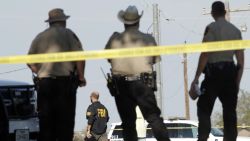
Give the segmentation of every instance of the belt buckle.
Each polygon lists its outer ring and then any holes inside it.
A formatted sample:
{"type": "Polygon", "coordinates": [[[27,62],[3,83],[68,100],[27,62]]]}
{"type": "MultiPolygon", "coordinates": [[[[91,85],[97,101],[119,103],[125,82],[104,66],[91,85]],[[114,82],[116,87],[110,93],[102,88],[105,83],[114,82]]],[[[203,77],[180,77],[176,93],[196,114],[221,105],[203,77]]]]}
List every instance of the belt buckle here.
{"type": "Polygon", "coordinates": [[[127,81],[131,81],[140,80],[140,77],[138,76],[125,76],[125,80],[127,81]]]}

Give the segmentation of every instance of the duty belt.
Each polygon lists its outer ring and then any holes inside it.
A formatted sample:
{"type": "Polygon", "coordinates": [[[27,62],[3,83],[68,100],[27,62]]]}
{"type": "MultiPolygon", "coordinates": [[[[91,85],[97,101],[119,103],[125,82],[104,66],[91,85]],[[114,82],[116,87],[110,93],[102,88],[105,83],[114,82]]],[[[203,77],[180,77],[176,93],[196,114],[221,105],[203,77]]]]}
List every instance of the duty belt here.
{"type": "Polygon", "coordinates": [[[139,75],[132,76],[124,75],[113,75],[114,78],[120,80],[129,81],[133,81],[142,80],[142,77],[139,75]]]}
{"type": "Polygon", "coordinates": [[[52,80],[50,79],[55,80],[68,80],[72,77],[68,76],[52,76],[48,77],[42,77],[37,79],[41,80],[45,79],[49,79],[52,80]]]}

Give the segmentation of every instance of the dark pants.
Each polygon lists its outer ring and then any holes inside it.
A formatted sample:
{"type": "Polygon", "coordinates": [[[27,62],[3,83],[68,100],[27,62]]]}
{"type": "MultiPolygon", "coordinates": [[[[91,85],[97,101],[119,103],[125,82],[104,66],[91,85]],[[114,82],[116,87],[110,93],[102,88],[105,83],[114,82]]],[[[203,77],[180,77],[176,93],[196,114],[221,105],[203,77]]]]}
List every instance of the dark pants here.
{"type": "Polygon", "coordinates": [[[40,133],[39,137],[40,141],[72,141],[74,132],[75,109],[76,103],[76,88],[72,83],[70,77],[69,77],[62,79],[58,79],[46,78],[39,80],[38,95],[38,108],[40,123],[40,133]]]}
{"type": "Polygon", "coordinates": [[[116,103],[118,111],[120,115],[122,121],[123,133],[124,141],[136,141],[138,140],[135,120],[136,122],[136,111],[135,109],[137,105],[138,105],[144,117],[150,125],[155,136],[158,141],[169,141],[168,133],[166,127],[163,122],[163,120],[160,116],[161,111],[160,110],[157,106],[157,102],[156,101],[155,96],[151,88],[147,87],[142,81],[130,81],[118,80],[117,82],[119,93],[115,98],[116,103]]]}
{"type": "Polygon", "coordinates": [[[0,141],[7,141],[8,139],[8,134],[9,136],[8,132],[9,134],[8,128],[9,130],[8,126],[9,126],[8,122],[9,122],[8,120],[6,111],[4,103],[1,94],[0,96],[0,141]]]}
{"type": "Polygon", "coordinates": [[[216,65],[209,67],[205,74],[205,78],[201,86],[201,90],[204,91],[204,94],[200,96],[197,105],[198,109],[198,113],[199,125],[198,132],[199,136],[198,137],[198,141],[207,141],[207,139],[211,130],[211,115],[216,98],[218,97],[222,104],[223,110],[224,132],[224,141],[236,141],[237,135],[237,117],[236,110],[238,94],[238,89],[236,83],[236,77],[237,71],[235,66],[232,62],[232,64],[228,63],[227,65],[216,65]]]}

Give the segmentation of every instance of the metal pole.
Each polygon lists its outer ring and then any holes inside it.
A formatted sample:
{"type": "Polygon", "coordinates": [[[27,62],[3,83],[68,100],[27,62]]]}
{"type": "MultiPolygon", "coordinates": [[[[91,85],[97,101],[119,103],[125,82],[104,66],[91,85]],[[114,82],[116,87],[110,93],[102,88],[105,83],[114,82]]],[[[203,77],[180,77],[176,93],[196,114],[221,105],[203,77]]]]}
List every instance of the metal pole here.
{"type": "MultiPolygon", "coordinates": [[[[161,64],[160,62],[155,65],[155,69],[157,73],[157,88],[158,88],[155,94],[156,96],[157,101],[158,105],[158,107],[162,110],[160,111],[164,111],[162,109],[162,79],[161,68],[161,64]]],[[[160,37],[159,20],[159,13],[158,4],[153,4],[153,35],[156,41],[157,45],[160,45],[160,37]]]]}
{"type": "MultiPolygon", "coordinates": [[[[188,81],[187,66],[187,55],[185,52],[183,55],[184,61],[183,59],[184,73],[184,86],[185,102],[185,111],[186,119],[190,119],[190,109],[189,102],[188,87],[188,81]]],[[[186,45],[186,42],[185,43],[186,45]]]]}
{"type": "Polygon", "coordinates": [[[225,2],[226,16],[226,20],[229,21],[230,21],[230,10],[229,1],[227,0],[225,2]]]}

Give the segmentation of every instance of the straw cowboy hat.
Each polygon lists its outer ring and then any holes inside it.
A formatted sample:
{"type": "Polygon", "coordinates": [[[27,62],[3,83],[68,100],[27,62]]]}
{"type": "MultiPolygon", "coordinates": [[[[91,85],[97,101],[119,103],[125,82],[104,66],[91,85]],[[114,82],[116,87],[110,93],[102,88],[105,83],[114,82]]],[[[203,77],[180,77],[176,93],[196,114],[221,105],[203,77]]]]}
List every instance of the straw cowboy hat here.
{"type": "Polygon", "coordinates": [[[139,14],[137,8],[134,6],[129,6],[125,11],[121,10],[118,14],[118,19],[125,24],[129,24],[129,25],[137,23],[140,19],[143,14],[143,10],[139,16],[139,14]]]}
{"type": "Polygon", "coordinates": [[[64,14],[64,13],[63,9],[58,8],[50,10],[48,14],[49,18],[46,20],[44,21],[47,22],[53,22],[62,21],[66,21],[70,16],[64,14]]]}

